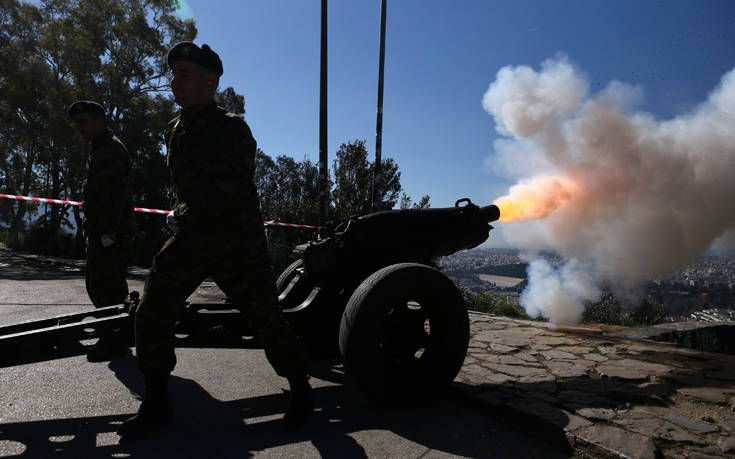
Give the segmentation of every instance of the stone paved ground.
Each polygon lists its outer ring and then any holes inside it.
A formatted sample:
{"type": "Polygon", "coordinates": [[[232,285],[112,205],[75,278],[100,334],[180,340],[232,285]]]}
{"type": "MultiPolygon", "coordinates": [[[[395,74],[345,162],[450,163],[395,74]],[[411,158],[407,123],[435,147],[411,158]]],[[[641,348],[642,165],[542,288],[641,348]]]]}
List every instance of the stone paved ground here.
{"type": "Polygon", "coordinates": [[[563,431],[571,445],[580,453],[596,457],[735,457],[735,356],[701,352],[646,340],[634,340],[603,335],[599,330],[576,328],[553,329],[544,323],[517,320],[471,312],[471,338],[467,358],[454,384],[474,398],[496,409],[514,413],[528,421],[530,428],[563,431]]]}

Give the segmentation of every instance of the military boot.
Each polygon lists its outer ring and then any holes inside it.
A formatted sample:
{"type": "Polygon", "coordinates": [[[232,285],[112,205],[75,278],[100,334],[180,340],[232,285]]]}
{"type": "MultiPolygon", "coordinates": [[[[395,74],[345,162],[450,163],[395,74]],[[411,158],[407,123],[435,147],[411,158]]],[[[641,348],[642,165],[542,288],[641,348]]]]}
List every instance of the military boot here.
{"type": "MultiPolygon", "coordinates": [[[[133,340],[132,331],[128,337],[119,332],[109,331],[108,334],[101,336],[95,345],[91,347],[87,355],[88,362],[98,362],[109,361],[122,356],[126,354],[133,340]]],[[[133,316],[139,302],[139,293],[136,291],[131,291],[122,302],[124,311],[133,316]]]]}
{"type": "Polygon", "coordinates": [[[310,422],[311,415],[314,408],[314,402],[313,391],[308,382],[308,378],[305,374],[294,377],[287,378],[289,382],[291,395],[290,404],[281,424],[283,429],[290,430],[306,427],[310,422]]]}
{"type": "Polygon", "coordinates": [[[117,433],[126,440],[134,440],[148,435],[163,428],[172,423],[173,417],[168,388],[168,373],[144,373],[145,385],[145,397],[136,414],[122,423],[118,429],[117,433]]]}

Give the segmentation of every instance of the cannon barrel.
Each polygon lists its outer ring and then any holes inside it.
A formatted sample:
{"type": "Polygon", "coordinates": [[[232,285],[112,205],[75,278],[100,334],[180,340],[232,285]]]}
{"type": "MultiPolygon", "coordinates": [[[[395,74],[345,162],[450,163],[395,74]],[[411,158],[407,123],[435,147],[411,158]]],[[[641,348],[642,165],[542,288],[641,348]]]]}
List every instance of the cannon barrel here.
{"type": "Polygon", "coordinates": [[[328,237],[296,249],[302,253],[307,274],[318,277],[336,272],[353,271],[361,266],[370,271],[392,264],[406,262],[427,263],[436,258],[478,246],[486,240],[492,227],[488,223],[499,219],[500,213],[498,207],[494,205],[479,207],[466,198],[457,201],[454,207],[443,208],[388,210],[342,221],[333,227],[328,237]]]}
{"type": "Polygon", "coordinates": [[[496,221],[500,218],[500,212],[499,208],[495,205],[484,206],[484,207],[480,208],[480,214],[484,216],[487,222],[491,222],[496,221]]]}

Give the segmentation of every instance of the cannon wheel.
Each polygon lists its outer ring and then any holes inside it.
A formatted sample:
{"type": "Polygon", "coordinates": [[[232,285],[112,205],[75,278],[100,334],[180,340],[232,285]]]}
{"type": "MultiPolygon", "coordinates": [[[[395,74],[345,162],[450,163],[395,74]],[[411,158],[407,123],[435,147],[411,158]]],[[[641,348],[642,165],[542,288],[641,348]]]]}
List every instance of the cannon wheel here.
{"type": "Polygon", "coordinates": [[[383,268],[366,279],[355,291],[348,302],[342,318],[339,336],[339,344],[346,371],[359,387],[376,399],[384,401],[424,394],[448,386],[459,372],[467,352],[469,337],[469,317],[461,295],[451,280],[437,270],[422,264],[402,263],[383,268]]]}

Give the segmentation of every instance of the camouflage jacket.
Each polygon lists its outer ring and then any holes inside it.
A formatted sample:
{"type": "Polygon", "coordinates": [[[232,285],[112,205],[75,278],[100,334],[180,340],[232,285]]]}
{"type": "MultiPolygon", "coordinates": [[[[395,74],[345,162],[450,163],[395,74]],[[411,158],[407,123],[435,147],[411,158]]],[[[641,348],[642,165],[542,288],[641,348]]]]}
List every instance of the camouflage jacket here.
{"type": "Polygon", "coordinates": [[[91,236],[109,235],[114,238],[125,236],[132,236],[135,230],[135,225],[130,178],[131,165],[129,155],[126,148],[121,141],[108,130],[107,130],[92,142],[87,164],[87,173],[82,192],[84,218],[83,222],[86,233],[91,236]]]}
{"type": "Polygon", "coordinates": [[[262,231],[262,223],[257,192],[253,180],[256,143],[246,122],[242,118],[210,103],[195,109],[185,109],[170,122],[165,132],[165,138],[168,151],[167,160],[174,190],[173,206],[178,228],[181,233],[196,233],[202,237],[241,234],[247,229],[262,231]]]}

